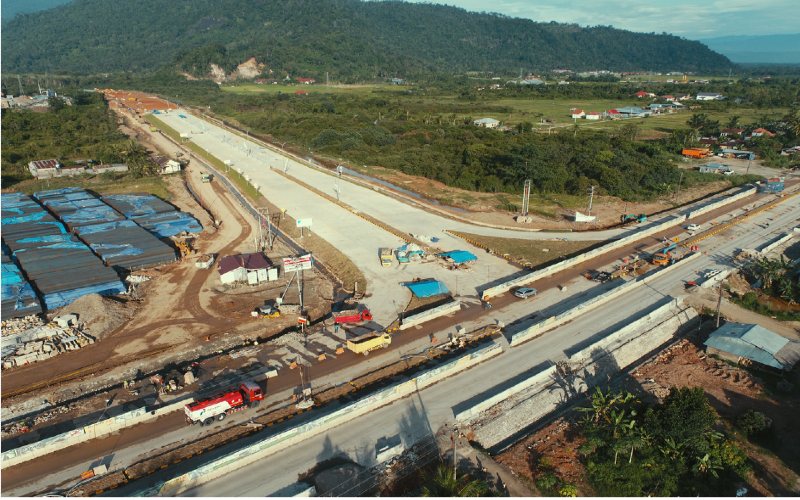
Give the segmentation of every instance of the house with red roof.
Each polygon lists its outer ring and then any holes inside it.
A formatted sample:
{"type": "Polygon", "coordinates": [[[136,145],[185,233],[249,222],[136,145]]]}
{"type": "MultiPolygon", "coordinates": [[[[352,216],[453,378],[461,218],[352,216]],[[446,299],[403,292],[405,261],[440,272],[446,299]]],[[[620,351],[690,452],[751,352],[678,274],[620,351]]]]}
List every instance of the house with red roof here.
{"type": "Polygon", "coordinates": [[[309,78],[299,77],[295,80],[299,83],[308,85],[313,84],[317,81],[313,78],[309,78]]]}
{"type": "Polygon", "coordinates": [[[760,137],[774,137],[776,134],[764,128],[757,128],[753,130],[751,134],[751,138],[760,137]]]}
{"type": "Polygon", "coordinates": [[[655,94],[653,93],[648,92],[644,91],[639,91],[635,93],[635,97],[640,98],[655,97],[655,94]]]}
{"type": "Polygon", "coordinates": [[[571,118],[575,119],[584,118],[586,114],[582,109],[573,108],[571,111],[571,118]]]}

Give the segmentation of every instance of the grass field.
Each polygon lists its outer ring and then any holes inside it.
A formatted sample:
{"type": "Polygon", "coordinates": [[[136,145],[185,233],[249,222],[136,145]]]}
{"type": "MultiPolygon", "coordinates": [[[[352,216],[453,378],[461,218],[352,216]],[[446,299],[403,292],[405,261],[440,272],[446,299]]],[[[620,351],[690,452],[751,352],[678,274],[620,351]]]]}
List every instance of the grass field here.
{"type": "Polygon", "coordinates": [[[493,253],[513,262],[532,268],[538,267],[544,264],[558,261],[562,258],[585,250],[600,243],[599,241],[571,241],[549,240],[529,240],[483,236],[469,233],[453,232],[457,236],[476,243],[484,248],[491,250],[493,253]]]}

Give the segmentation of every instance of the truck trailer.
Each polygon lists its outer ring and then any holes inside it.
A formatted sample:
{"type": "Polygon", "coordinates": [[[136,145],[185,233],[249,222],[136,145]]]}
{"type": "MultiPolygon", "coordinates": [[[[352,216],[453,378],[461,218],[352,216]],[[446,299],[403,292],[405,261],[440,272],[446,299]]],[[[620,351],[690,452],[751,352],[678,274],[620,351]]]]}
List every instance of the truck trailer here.
{"type": "Polygon", "coordinates": [[[373,317],[369,309],[365,308],[361,310],[355,308],[332,313],[333,315],[335,324],[341,324],[356,323],[364,321],[371,321],[373,317]]]}
{"type": "Polygon", "coordinates": [[[229,414],[250,407],[256,407],[264,397],[264,393],[259,385],[253,381],[249,380],[241,383],[238,389],[232,389],[224,393],[185,405],[185,412],[188,423],[193,424],[210,425],[216,419],[221,421],[229,414]]]}
{"type": "Polygon", "coordinates": [[[347,348],[357,354],[362,354],[366,356],[371,351],[388,347],[391,343],[391,336],[387,333],[380,333],[373,332],[351,339],[347,340],[347,348]]]}
{"type": "Polygon", "coordinates": [[[382,267],[391,267],[393,262],[392,263],[393,255],[393,250],[390,248],[379,248],[379,256],[382,267]]]}

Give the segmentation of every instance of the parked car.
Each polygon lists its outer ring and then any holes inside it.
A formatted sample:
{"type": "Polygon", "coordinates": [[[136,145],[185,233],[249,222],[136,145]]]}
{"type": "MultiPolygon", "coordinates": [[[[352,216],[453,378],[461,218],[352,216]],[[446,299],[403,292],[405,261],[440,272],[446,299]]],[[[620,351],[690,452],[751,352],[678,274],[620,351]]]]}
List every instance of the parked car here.
{"type": "Polygon", "coordinates": [[[524,287],[517,289],[514,293],[514,295],[519,298],[525,299],[536,295],[538,291],[534,288],[530,288],[524,287]]]}
{"type": "Polygon", "coordinates": [[[703,278],[708,279],[709,279],[721,273],[723,271],[719,269],[710,269],[712,270],[708,270],[703,274],[703,278]]]}
{"type": "Polygon", "coordinates": [[[734,175],[735,173],[735,171],[731,170],[725,170],[727,171],[723,171],[722,174],[727,176],[734,175]]]}
{"type": "Polygon", "coordinates": [[[690,225],[686,226],[686,230],[691,231],[698,231],[700,227],[698,224],[688,224],[690,225]]]}

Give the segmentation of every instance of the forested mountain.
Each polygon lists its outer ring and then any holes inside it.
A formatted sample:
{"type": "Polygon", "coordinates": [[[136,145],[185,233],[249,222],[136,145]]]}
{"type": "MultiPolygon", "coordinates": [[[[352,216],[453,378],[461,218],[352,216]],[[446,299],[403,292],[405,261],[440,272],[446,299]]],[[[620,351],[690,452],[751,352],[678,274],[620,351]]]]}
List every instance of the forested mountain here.
{"type": "Polygon", "coordinates": [[[71,0],[3,0],[0,4],[1,18],[4,23],[11,20],[18,14],[35,12],[49,9],[62,4],[68,3],[71,0]]]}
{"type": "Polygon", "coordinates": [[[297,76],[323,76],[327,72],[338,81],[476,70],[510,74],[567,67],[571,69],[727,71],[731,65],[730,60],[699,43],[669,35],[641,34],[605,27],[583,28],[573,25],[541,23],[493,14],[473,13],[455,7],[387,1],[331,0],[79,0],[47,11],[21,15],[4,25],[2,36],[2,70],[9,72],[89,73],[144,70],[174,64],[194,74],[205,74],[213,61],[229,71],[252,56],[272,70],[297,76]]]}

